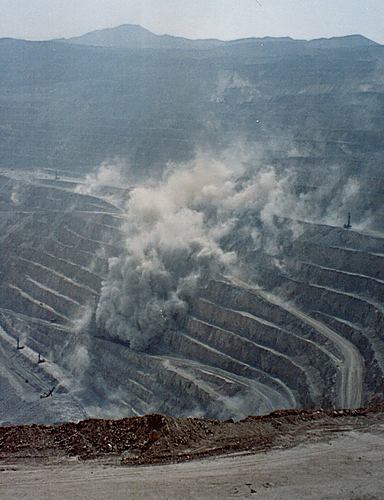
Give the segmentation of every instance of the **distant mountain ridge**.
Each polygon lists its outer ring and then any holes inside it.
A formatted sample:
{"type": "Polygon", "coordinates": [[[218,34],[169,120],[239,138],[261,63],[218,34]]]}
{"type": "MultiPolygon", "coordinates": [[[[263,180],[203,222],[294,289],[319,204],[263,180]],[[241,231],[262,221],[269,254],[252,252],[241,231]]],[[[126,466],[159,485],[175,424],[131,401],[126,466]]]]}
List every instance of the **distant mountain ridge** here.
{"type": "MultiPolygon", "coordinates": [[[[320,156],[316,163],[327,165],[335,155],[338,166],[345,159],[347,165],[351,164],[351,154],[367,155],[361,161],[365,172],[368,161],[375,166],[374,155],[382,158],[384,119],[384,87],[382,76],[384,65],[384,47],[357,35],[326,40],[302,41],[285,38],[244,39],[227,42],[216,40],[195,41],[169,36],[158,36],[138,26],[125,26],[114,29],[88,34],[73,40],[27,41],[5,38],[0,40],[0,165],[4,168],[36,168],[42,165],[54,169],[78,168],[85,171],[111,158],[125,158],[141,176],[160,171],[169,162],[182,162],[191,158],[196,148],[226,144],[235,136],[263,144],[284,142],[284,157],[294,141],[300,154],[320,156]]],[[[371,177],[383,178],[374,170],[371,177]]],[[[359,168],[353,155],[353,168],[359,168]]]]}
{"type": "Polygon", "coordinates": [[[68,43],[86,45],[127,48],[149,48],[184,49],[200,47],[201,48],[213,48],[225,44],[225,42],[218,40],[192,40],[182,37],[167,35],[157,35],[146,29],[138,25],[125,24],[114,28],[110,28],[93,31],[80,36],[61,40],[68,43]]]}
{"type": "Polygon", "coordinates": [[[330,47],[335,48],[377,45],[377,43],[361,35],[352,35],[340,37],[315,39],[310,41],[302,40],[296,40],[290,37],[281,37],[247,38],[225,41],[214,39],[200,39],[194,40],[182,37],[167,35],[157,35],[139,25],[125,24],[117,27],[98,30],[87,33],[81,36],[65,39],[61,39],[60,41],[73,44],[110,47],[129,48],[144,48],[152,49],[156,48],[173,49],[208,49],[221,47],[235,44],[250,43],[261,43],[308,44],[315,48],[323,48],[330,47]]]}

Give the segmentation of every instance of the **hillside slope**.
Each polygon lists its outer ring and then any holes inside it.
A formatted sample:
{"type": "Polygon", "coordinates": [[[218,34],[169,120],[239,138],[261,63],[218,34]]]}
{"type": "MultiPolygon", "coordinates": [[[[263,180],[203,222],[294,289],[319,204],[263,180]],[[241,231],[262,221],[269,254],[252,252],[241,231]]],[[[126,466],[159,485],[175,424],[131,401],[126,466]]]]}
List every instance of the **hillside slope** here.
{"type": "MultiPolygon", "coordinates": [[[[382,157],[384,49],[360,37],[305,42],[286,39],[240,40],[202,49],[200,42],[190,42],[193,48],[165,50],[157,48],[157,41],[164,39],[138,29],[141,37],[156,40],[156,49],[101,47],[59,42],[29,42],[7,39],[0,40],[0,107],[2,122],[0,133],[0,166],[4,168],[37,168],[44,167],[88,170],[104,161],[120,158],[129,163],[134,172],[143,176],[162,170],[166,161],[180,161],[190,158],[198,147],[216,151],[239,140],[258,146],[267,159],[282,166],[288,161],[310,169],[314,160],[320,165],[335,163],[346,165],[354,172],[363,168],[371,178],[379,177],[371,163],[382,157]]],[[[103,31],[100,43],[107,44],[103,31]]],[[[112,39],[120,32],[111,30],[112,39]]],[[[135,32],[128,37],[136,40],[135,32]]]]}

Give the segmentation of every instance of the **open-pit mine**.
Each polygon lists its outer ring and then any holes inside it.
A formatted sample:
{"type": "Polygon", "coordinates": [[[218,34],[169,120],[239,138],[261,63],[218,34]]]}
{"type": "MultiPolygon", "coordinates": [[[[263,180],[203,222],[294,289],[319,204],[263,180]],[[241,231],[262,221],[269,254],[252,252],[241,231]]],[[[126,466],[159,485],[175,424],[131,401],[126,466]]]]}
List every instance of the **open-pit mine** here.
{"type": "Polygon", "coordinates": [[[37,42],[1,38],[0,115],[0,425],[78,421],[91,417],[112,418],[161,413],[176,417],[244,418],[283,409],[352,409],[382,403],[384,396],[384,144],[384,47],[361,36],[305,41],[283,38],[249,39],[232,42],[198,41],[150,35],[139,27],[125,26],[85,37],[37,42]]]}
{"type": "MultiPolygon", "coordinates": [[[[329,225],[295,221],[302,227],[299,236],[279,246],[279,253],[273,256],[241,247],[243,266],[254,269],[256,278],[247,281],[231,275],[210,276],[188,302],[188,312],[181,325],[163,332],[161,340],[144,351],[131,349],[128,341],[115,337],[97,325],[95,316],[103,284],[108,275],[108,261],[121,254],[126,236],[123,230],[125,218],[123,206],[112,204],[108,186],[104,186],[104,196],[81,194],[81,180],[17,175],[8,172],[1,175],[1,285],[0,334],[2,423],[53,422],[82,419],[88,416],[142,415],[153,411],[179,416],[242,417],[283,408],[356,408],[383,398],[384,331],[384,238],[372,233],[329,225]],[[19,203],[12,202],[12,193],[18,193],[19,203]]],[[[129,190],[121,190],[121,199],[129,195],[129,190]]]]}

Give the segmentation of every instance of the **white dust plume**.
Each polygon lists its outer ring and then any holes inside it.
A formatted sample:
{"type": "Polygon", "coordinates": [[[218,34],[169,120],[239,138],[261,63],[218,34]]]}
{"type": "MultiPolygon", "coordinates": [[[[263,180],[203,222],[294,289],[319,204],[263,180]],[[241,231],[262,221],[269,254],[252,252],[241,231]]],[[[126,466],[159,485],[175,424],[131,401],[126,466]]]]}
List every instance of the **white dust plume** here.
{"type": "MultiPolygon", "coordinates": [[[[312,216],[316,218],[327,215],[320,199],[322,192],[297,194],[295,190],[295,176],[293,172],[279,174],[271,167],[261,168],[254,167],[245,171],[228,163],[200,154],[190,163],[169,170],[163,181],[154,185],[137,187],[131,190],[125,213],[126,218],[124,248],[120,256],[109,260],[109,274],[103,285],[96,315],[98,324],[111,336],[123,341],[136,350],[146,350],[160,339],[164,330],[181,328],[187,311],[188,300],[205,281],[207,277],[217,274],[238,272],[237,254],[227,249],[236,248],[236,240],[241,241],[242,233],[247,232],[250,239],[257,241],[260,233],[272,249],[277,240],[279,229],[276,225],[276,216],[287,217],[293,221],[290,226],[292,237],[296,237],[299,230],[294,221],[312,216]]],[[[357,186],[348,185],[341,196],[343,204],[350,194],[356,195],[357,186]]],[[[332,208],[340,209],[336,200],[332,208]]]]}

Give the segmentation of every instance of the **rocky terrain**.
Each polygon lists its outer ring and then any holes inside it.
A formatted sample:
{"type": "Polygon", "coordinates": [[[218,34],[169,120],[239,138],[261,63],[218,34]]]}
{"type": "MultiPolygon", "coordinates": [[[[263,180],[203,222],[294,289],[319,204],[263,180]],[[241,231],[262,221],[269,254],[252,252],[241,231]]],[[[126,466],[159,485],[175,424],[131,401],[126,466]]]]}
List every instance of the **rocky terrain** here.
{"type": "MultiPolygon", "coordinates": [[[[384,401],[384,256],[382,155],[384,47],[359,36],[328,40],[254,39],[225,42],[158,37],[137,27],[127,26],[70,40],[35,42],[0,39],[0,62],[7,70],[0,74],[0,253],[0,424],[74,422],[89,417],[120,417],[159,413],[180,417],[243,418],[280,409],[341,408],[352,409],[384,401]],[[127,232],[127,203],[135,186],[157,183],[164,171],[192,158],[204,147],[212,160],[228,155],[240,170],[229,199],[245,193],[254,174],[267,167],[267,176],[256,178],[255,199],[263,199],[271,179],[279,186],[263,206],[243,204],[240,211],[230,213],[225,221],[232,228],[219,241],[221,252],[236,253],[237,273],[228,267],[205,277],[185,302],[186,316],[162,332],[147,348],[135,349],[126,336],[114,334],[95,320],[114,262],[124,256],[133,233],[127,232]],[[97,190],[90,182],[96,165],[113,158],[127,182],[98,180],[97,190]],[[345,228],[348,212],[352,212],[352,227],[345,228]],[[290,203],[284,204],[286,192],[290,191],[290,203]]],[[[123,303],[125,291],[111,287],[113,295],[123,303]]],[[[161,287],[149,280],[144,285],[156,294],[161,287]]],[[[215,235],[223,229],[217,223],[215,235]]]]}
{"type": "Polygon", "coordinates": [[[122,207],[112,203],[105,186],[103,195],[80,194],[81,179],[53,179],[30,174],[28,181],[9,171],[1,177],[2,237],[0,334],[1,376],[2,389],[0,397],[2,423],[42,423],[79,420],[87,416],[108,416],[141,415],[155,411],[176,416],[202,415],[225,418],[239,418],[283,408],[355,408],[383,400],[384,341],[383,337],[384,239],[375,233],[311,223],[297,222],[302,228],[297,238],[284,240],[278,252],[272,255],[235,241],[244,266],[249,269],[247,282],[231,276],[211,277],[189,303],[188,317],[178,330],[166,330],[161,341],[146,352],[137,352],[96,325],[94,316],[103,280],[107,278],[108,260],[122,252],[124,213],[122,207]],[[46,361],[39,364],[39,355],[46,361]]]}
{"type": "Polygon", "coordinates": [[[86,172],[105,160],[120,159],[143,178],[161,172],[168,161],[181,161],[192,157],[198,148],[209,147],[218,152],[232,142],[249,141],[266,161],[280,169],[298,169],[301,173],[300,185],[310,189],[319,185],[318,169],[324,176],[362,178],[368,204],[382,195],[383,185],[381,170],[383,122],[383,88],[384,54],[383,47],[361,36],[305,41],[283,38],[249,39],[230,42],[206,41],[189,41],[172,37],[158,37],[139,27],[123,27],[89,34],[75,40],[40,42],[0,39],[0,64],[5,69],[0,76],[0,106],[2,121],[0,136],[0,164],[2,168],[29,169],[41,167],[86,172]]]}
{"type": "Polygon", "coordinates": [[[302,411],[292,410],[275,412],[269,415],[247,418],[239,422],[204,419],[178,419],[157,414],[116,420],[88,420],[75,424],[0,427],[0,493],[3,499],[44,497],[51,498],[81,498],[100,499],[113,496],[121,498],[208,498],[263,498],[272,499],[381,498],[384,484],[382,474],[384,444],[383,435],[383,405],[374,407],[347,411],[302,411]]]}
{"type": "Polygon", "coordinates": [[[351,430],[359,431],[383,424],[383,405],[374,407],[352,410],[338,410],[327,412],[323,410],[309,411],[278,411],[265,416],[249,417],[236,423],[232,420],[222,421],[211,419],[180,419],[154,414],[141,417],[132,417],[121,420],[88,420],[77,423],[69,423],[54,425],[40,425],[0,427],[0,462],[36,460],[51,462],[53,458],[68,457],[77,457],[82,460],[105,459],[109,457],[122,465],[138,465],[177,462],[211,456],[246,451],[254,453],[275,448],[289,448],[303,442],[314,443],[336,433],[351,430]]]}

